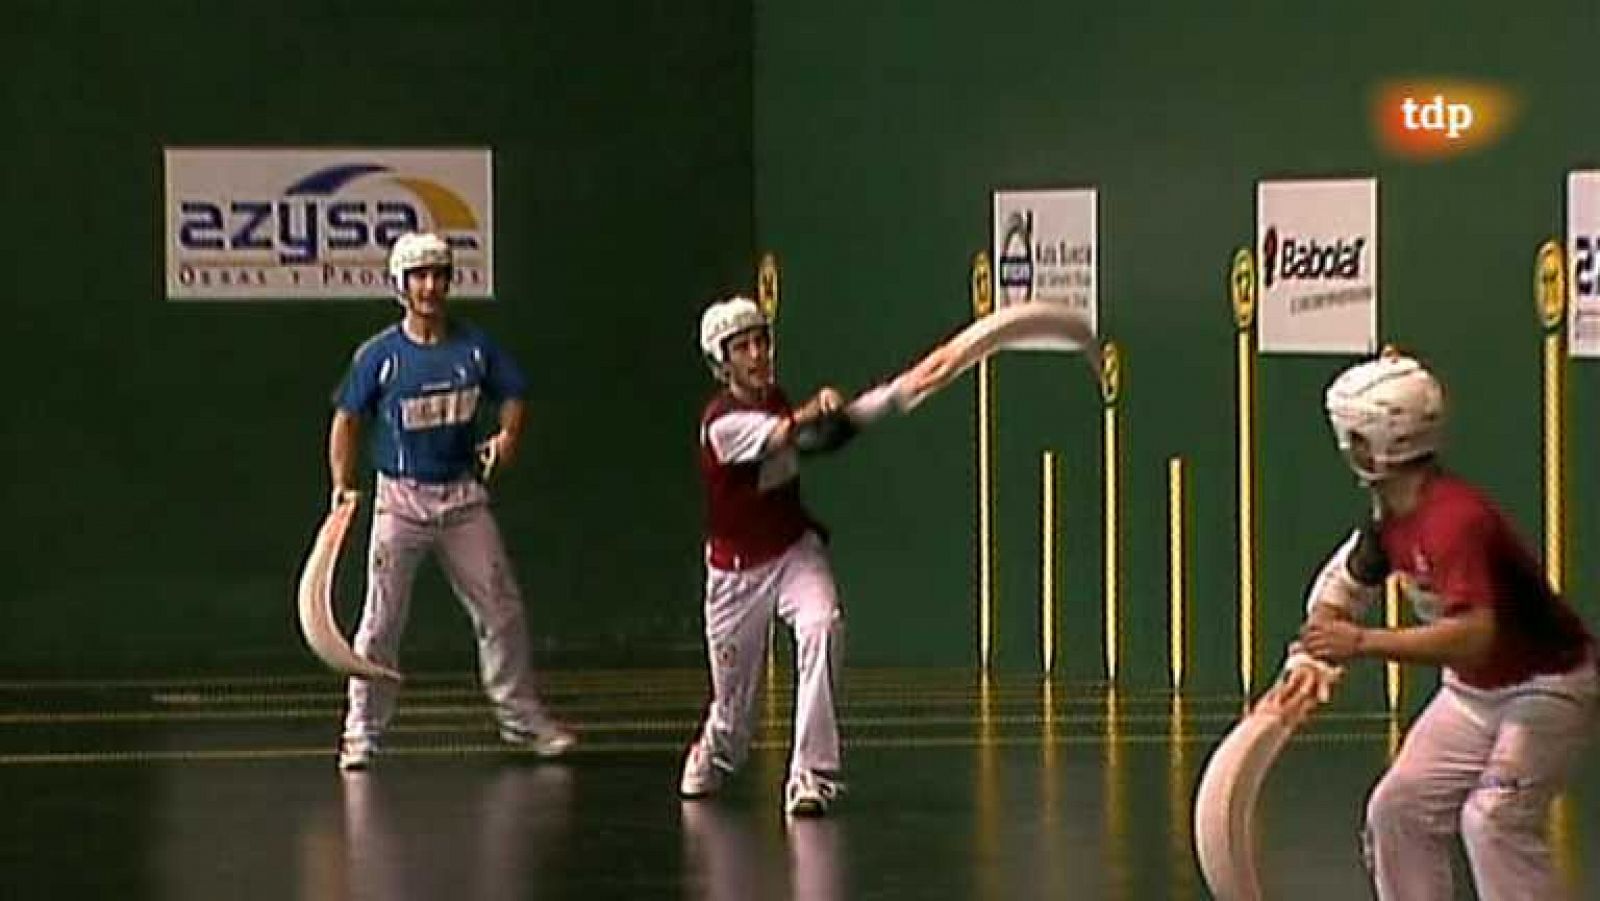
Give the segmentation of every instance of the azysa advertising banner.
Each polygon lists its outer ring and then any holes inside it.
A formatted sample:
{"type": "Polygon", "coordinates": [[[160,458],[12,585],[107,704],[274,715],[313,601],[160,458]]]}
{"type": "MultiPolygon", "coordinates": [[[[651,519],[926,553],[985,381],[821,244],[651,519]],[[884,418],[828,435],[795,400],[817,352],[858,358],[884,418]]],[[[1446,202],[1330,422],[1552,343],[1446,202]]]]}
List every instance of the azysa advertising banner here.
{"type": "Polygon", "coordinates": [[[438,232],[453,246],[455,257],[454,297],[493,297],[492,150],[485,148],[409,149],[359,148],[168,148],[164,149],[166,288],[168,300],[379,298],[393,294],[386,269],[388,249],[399,235],[416,230],[438,232]]]}

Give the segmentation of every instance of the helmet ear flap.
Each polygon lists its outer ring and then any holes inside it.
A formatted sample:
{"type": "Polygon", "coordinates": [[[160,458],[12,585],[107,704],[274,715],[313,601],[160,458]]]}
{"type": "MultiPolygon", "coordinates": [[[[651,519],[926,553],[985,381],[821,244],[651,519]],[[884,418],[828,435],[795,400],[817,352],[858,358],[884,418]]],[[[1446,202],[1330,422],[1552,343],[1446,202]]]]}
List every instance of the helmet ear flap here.
{"type": "Polygon", "coordinates": [[[702,354],[702,359],[710,372],[717,381],[723,382],[727,381],[726,366],[709,354],[702,354]]]}

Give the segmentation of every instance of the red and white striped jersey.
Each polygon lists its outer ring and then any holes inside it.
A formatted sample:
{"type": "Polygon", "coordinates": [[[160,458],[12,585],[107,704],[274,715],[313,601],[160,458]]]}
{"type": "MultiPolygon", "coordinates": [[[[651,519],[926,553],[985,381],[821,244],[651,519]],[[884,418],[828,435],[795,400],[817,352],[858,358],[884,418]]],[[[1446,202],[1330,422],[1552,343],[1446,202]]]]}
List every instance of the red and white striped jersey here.
{"type": "Polygon", "coordinates": [[[767,446],[771,433],[793,410],[783,390],[773,387],[760,402],[748,403],[724,390],[709,401],[700,419],[699,460],[705,495],[708,562],[716,569],[735,570],[753,567],[776,557],[816,526],[801,500],[797,453],[792,446],[770,453],[767,446]]]}

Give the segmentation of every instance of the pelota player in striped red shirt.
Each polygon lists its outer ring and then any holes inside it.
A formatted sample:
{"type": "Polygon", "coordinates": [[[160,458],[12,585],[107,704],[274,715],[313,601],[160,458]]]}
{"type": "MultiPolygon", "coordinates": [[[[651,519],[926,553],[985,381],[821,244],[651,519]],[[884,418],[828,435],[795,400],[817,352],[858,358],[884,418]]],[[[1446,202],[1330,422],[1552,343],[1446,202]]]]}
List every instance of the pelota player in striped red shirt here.
{"type": "Polygon", "coordinates": [[[1485,898],[1552,899],[1564,896],[1545,836],[1546,812],[1591,738],[1600,708],[1594,639],[1572,608],[1557,595],[1507,517],[1478,488],[1444,468],[1438,459],[1445,416],[1445,392],[1419,361],[1391,350],[1340,374],[1327,391],[1327,412],[1346,460],[1372,494],[1377,519],[1351,536],[1328,561],[1314,586],[1300,640],[1303,651],[1332,664],[1362,657],[1442,668],[1441,686],[1409,731],[1397,757],[1368,799],[1365,835],[1377,896],[1383,900],[1455,898],[1449,850],[1458,833],[1463,840],[1478,893],[1485,898]],[[1393,572],[1419,623],[1394,629],[1365,627],[1360,620],[1393,572]]]}
{"type": "Polygon", "coordinates": [[[822,815],[838,792],[841,761],[834,691],[840,663],[842,614],[822,528],[801,503],[798,475],[801,452],[836,449],[854,433],[839,390],[827,386],[795,408],[776,382],[769,322],[753,300],[737,297],[710,305],[701,319],[700,346],[722,388],[704,409],[699,430],[699,460],[707,505],[705,629],[713,693],[702,727],[688,750],[680,782],[680,795],[697,799],[715,793],[745,758],[756,718],[755,702],[773,616],[781,618],[794,633],[797,669],[793,750],[785,792],[785,810],[792,815],[822,815]]]}

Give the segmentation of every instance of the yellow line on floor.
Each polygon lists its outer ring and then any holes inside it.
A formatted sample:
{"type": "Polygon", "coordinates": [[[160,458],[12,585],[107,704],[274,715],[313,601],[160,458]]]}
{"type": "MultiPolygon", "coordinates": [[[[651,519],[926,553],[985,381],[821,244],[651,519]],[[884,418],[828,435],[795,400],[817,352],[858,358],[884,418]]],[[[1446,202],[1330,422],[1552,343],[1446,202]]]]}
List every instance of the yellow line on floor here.
{"type": "MultiPolygon", "coordinates": [[[[334,758],[332,749],[325,747],[253,748],[202,750],[153,750],[0,754],[0,766],[81,765],[136,763],[244,762],[295,759],[334,758]]],[[[1046,742],[1039,736],[1003,736],[986,739],[958,736],[861,737],[845,742],[848,749],[891,749],[1005,747],[1038,747],[1046,742]]],[[[518,751],[493,742],[389,748],[384,751],[384,757],[419,758],[462,756],[514,756],[537,760],[530,752],[518,751]]],[[[583,744],[568,760],[579,766],[586,757],[649,752],[680,753],[684,744],[680,741],[644,742],[637,741],[583,744]]],[[[1297,735],[1294,740],[1298,744],[1334,744],[1377,743],[1386,740],[1387,732],[1332,732],[1297,735]]],[[[1172,743],[1171,735],[1131,733],[1118,736],[1119,745],[1163,745],[1172,743]]],[[[1058,746],[1093,746],[1106,744],[1104,735],[1084,734],[1057,736],[1049,743],[1058,746]]],[[[1189,735],[1182,737],[1182,744],[1209,744],[1221,739],[1219,735],[1189,735]]],[[[782,750],[788,747],[786,741],[754,741],[752,750],[782,750]]]]}
{"type": "MultiPolygon", "coordinates": [[[[149,711],[101,710],[0,714],[0,725],[112,725],[127,724],[233,722],[338,719],[338,709],[333,706],[218,710],[161,710],[149,711]]],[[[856,715],[847,707],[840,718],[844,725],[890,725],[915,727],[925,725],[975,725],[981,720],[976,710],[963,716],[937,715],[856,715]]],[[[422,717],[437,717],[488,720],[488,708],[480,705],[410,705],[403,708],[400,716],[412,720],[422,717]]],[[[618,728],[657,723],[687,723],[691,729],[698,720],[698,711],[691,717],[570,718],[581,728],[588,729],[601,725],[618,728]]],[[[1387,712],[1369,712],[1324,712],[1317,717],[1318,722],[1388,722],[1387,712]]],[[[1047,719],[1039,713],[990,713],[986,721],[997,724],[1041,724],[1047,719]]],[[[1183,722],[1231,723],[1239,717],[1237,711],[1201,712],[1188,712],[1183,722]]],[[[1059,724],[1099,724],[1107,722],[1102,714],[1054,713],[1049,721],[1059,724]]],[[[1116,716],[1115,723],[1170,723],[1170,715],[1160,713],[1133,713],[1116,716]]],[[[779,706],[774,723],[786,724],[791,711],[779,706]]],[[[561,707],[561,713],[573,712],[561,707]]]]}

